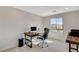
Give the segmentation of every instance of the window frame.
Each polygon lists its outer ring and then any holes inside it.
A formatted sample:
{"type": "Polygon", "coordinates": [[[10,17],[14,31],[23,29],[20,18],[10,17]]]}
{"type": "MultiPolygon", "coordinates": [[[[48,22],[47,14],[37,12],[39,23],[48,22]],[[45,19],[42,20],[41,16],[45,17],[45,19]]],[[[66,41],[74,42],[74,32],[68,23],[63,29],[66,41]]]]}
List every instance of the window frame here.
{"type": "Polygon", "coordinates": [[[51,20],[54,20],[52,19],[56,18],[56,29],[52,29],[54,30],[61,31],[64,29],[64,21],[63,17],[55,17],[54,17],[50,19],[50,23],[51,29],[53,24],[51,24],[51,20]],[[57,24],[58,26],[57,21],[59,18],[60,18],[62,18],[62,29],[57,28],[57,24]]]}

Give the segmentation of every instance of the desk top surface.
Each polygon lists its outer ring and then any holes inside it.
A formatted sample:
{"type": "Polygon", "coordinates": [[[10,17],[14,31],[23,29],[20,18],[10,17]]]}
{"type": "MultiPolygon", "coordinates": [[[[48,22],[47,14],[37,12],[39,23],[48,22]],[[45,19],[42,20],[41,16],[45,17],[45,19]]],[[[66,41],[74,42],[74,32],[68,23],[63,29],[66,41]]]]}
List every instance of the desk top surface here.
{"type": "Polygon", "coordinates": [[[79,44],[79,37],[68,36],[66,40],[67,43],[78,44],[79,44]]]}
{"type": "Polygon", "coordinates": [[[39,34],[35,32],[34,32],[24,32],[25,35],[30,36],[35,36],[39,34]]]}

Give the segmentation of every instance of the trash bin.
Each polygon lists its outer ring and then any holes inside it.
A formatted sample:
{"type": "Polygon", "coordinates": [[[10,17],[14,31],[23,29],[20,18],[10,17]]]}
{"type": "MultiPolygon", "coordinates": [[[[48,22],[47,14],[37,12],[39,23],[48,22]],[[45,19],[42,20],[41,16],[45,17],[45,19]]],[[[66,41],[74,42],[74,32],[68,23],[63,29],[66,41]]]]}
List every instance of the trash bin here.
{"type": "Polygon", "coordinates": [[[22,47],[24,44],[24,38],[20,38],[19,40],[18,38],[18,47],[22,47]]]}

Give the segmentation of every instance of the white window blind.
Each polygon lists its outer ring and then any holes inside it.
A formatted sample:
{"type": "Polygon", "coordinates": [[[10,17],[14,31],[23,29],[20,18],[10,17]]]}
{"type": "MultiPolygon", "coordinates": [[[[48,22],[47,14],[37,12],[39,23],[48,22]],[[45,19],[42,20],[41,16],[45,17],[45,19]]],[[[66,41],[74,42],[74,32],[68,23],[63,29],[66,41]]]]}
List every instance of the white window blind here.
{"type": "Polygon", "coordinates": [[[63,18],[61,17],[57,17],[50,19],[50,24],[52,29],[57,30],[63,30],[63,18]]]}

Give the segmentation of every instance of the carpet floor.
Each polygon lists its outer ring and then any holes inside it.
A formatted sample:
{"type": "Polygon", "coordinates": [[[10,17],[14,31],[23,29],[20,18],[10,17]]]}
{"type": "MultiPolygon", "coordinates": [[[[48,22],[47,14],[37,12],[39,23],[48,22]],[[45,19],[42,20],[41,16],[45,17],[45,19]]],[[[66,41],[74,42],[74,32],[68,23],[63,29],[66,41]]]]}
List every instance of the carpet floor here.
{"type": "Polygon", "coordinates": [[[41,47],[34,44],[32,48],[29,48],[29,47],[25,45],[22,47],[18,47],[10,49],[8,49],[2,52],[68,52],[68,45],[65,41],[55,40],[50,40],[48,43],[48,47],[41,48],[41,47]]]}

